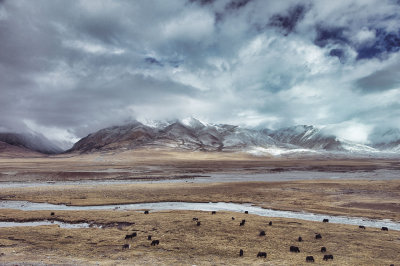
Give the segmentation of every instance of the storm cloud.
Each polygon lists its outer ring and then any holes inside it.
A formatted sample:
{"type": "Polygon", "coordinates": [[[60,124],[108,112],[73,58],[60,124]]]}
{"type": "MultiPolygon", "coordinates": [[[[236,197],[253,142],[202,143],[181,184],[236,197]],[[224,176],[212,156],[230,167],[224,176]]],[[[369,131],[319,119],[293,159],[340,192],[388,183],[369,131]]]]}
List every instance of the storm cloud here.
{"type": "Polygon", "coordinates": [[[397,1],[359,0],[318,1],[210,0],[132,1],[82,0],[72,1],[50,0],[6,0],[0,3],[0,130],[16,132],[35,130],[54,140],[70,143],[100,128],[125,123],[135,119],[171,119],[192,116],[214,123],[232,123],[246,126],[274,128],[299,124],[307,124],[334,128],[341,136],[365,143],[368,133],[379,127],[397,128],[400,123],[400,6],[397,1]]]}

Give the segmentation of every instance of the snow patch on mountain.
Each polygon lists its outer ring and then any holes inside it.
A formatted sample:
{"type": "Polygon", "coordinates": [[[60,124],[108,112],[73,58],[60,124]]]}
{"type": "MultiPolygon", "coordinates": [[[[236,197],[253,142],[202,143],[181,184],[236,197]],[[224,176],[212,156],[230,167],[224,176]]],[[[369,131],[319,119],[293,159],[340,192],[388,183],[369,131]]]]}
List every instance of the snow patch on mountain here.
{"type": "Polygon", "coordinates": [[[180,122],[184,125],[190,128],[196,129],[200,129],[205,127],[208,126],[209,126],[209,124],[198,119],[192,117],[188,117],[188,118],[181,119],[180,122]]]}
{"type": "Polygon", "coordinates": [[[301,148],[295,149],[287,149],[274,146],[272,147],[267,148],[259,147],[253,147],[251,148],[246,152],[254,156],[263,156],[270,155],[278,157],[281,156],[285,155],[302,154],[314,154],[318,153],[318,151],[307,149],[299,149],[301,148]]]}
{"type": "Polygon", "coordinates": [[[339,139],[344,150],[348,151],[346,152],[357,153],[375,153],[380,152],[380,151],[372,147],[362,144],[356,143],[341,139],[339,139]]]}

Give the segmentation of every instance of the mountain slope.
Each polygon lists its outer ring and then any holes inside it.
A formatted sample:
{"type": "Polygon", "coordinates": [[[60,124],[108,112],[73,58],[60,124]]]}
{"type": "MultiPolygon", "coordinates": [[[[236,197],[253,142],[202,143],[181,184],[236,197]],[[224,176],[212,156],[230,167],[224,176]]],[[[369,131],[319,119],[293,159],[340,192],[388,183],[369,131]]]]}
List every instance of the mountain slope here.
{"type": "Polygon", "coordinates": [[[6,143],[2,141],[0,141],[0,157],[19,157],[17,158],[24,157],[39,157],[44,156],[44,155],[31,150],[23,147],[20,147],[6,143]]]}
{"type": "Polygon", "coordinates": [[[299,147],[316,150],[341,151],[345,150],[342,146],[341,142],[334,136],[323,132],[319,129],[312,126],[302,125],[297,126],[289,127],[273,131],[269,131],[269,136],[279,142],[293,145],[299,147]]]}
{"type": "Polygon", "coordinates": [[[154,139],[155,131],[153,128],[144,125],[138,122],[122,126],[115,126],[103,129],[91,134],[75,143],[69,151],[76,151],[87,152],[104,149],[110,149],[123,148],[130,149],[139,146],[144,143],[147,143],[154,139]]]}
{"type": "Polygon", "coordinates": [[[14,146],[26,148],[35,151],[46,154],[54,154],[62,152],[62,149],[61,149],[46,138],[42,134],[28,133],[5,133],[0,132],[0,141],[7,143],[14,146]]]}
{"type": "Polygon", "coordinates": [[[370,137],[370,141],[372,142],[371,146],[380,150],[383,150],[391,152],[400,152],[400,130],[398,129],[393,128],[384,130],[378,128],[376,131],[372,133],[370,137]]]}

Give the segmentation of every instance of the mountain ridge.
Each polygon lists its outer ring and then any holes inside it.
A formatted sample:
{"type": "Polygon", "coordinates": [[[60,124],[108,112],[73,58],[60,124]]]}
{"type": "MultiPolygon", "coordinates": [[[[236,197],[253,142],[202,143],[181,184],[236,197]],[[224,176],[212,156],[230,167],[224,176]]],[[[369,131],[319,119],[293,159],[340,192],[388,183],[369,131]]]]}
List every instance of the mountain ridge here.
{"type": "Polygon", "coordinates": [[[196,151],[240,151],[251,152],[255,150],[275,153],[279,151],[283,153],[288,152],[310,152],[321,151],[328,152],[373,153],[381,151],[377,146],[356,143],[339,138],[321,128],[308,125],[300,125],[273,130],[269,129],[251,129],[229,124],[212,124],[203,122],[195,118],[180,120],[175,120],[167,122],[149,122],[149,126],[136,120],[126,125],[109,127],[90,134],[80,140],[70,149],[65,152],[76,152],[85,153],[89,152],[122,149],[127,150],[142,147],[160,147],[196,151]]]}

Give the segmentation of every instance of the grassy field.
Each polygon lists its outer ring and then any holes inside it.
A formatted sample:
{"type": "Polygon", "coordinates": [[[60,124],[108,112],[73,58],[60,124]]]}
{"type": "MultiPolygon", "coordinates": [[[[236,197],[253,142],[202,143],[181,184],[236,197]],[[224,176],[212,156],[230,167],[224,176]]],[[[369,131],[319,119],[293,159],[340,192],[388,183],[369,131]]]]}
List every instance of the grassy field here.
{"type": "Polygon", "coordinates": [[[210,212],[188,211],[173,211],[151,212],[147,216],[143,212],[127,211],[57,211],[53,217],[48,211],[28,211],[2,210],[0,218],[18,221],[44,219],[54,219],[67,222],[95,222],[103,224],[119,222],[131,222],[133,225],[120,228],[111,226],[106,228],[64,229],[55,226],[0,228],[0,249],[3,254],[0,258],[0,263],[14,262],[37,263],[92,264],[119,265],[123,264],[148,265],[160,264],[169,265],[220,265],[224,264],[237,265],[306,265],[305,256],[314,255],[316,265],[387,265],[398,262],[400,258],[400,232],[394,230],[386,232],[373,228],[360,229],[356,226],[278,218],[269,218],[243,213],[218,212],[213,216],[210,212]],[[324,254],[319,251],[323,245],[327,248],[327,254],[334,255],[334,260],[327,262],[322,260],[324,254]],[[292,245],[299,247],[301,253],[291,253],[288,248],[292,245]],[[267,258],[256,258],[258,251],[267,251],[267,258]],[[153,240],[161,240],[159,245],[151,246],[151,241],[147,240],[149,234],[153,240]],[[125,235],[134,232],[138,234],[132,240],[125,240],[125,235]],[[197,226],[192,217],[197,217],[201,222],[201,226],[197,226]],[[239,249],[244,249],[244,257],[239,257],[239,249]],[[320,233],[323,239],[315,239],[315,233],[320,233]],[[130,249],[122,249],[124,243],[130,244],[130,249]],[[238,226],[242,219],[246,220],[245,226],[238,226]],[[261,230],[266,231],[266,236],[258,236],[261,230]],[[299,236],[303,237],[303,242],[296,242],[299,236]],[[272,220],[272,226],[267,225],[272,220]]]}

